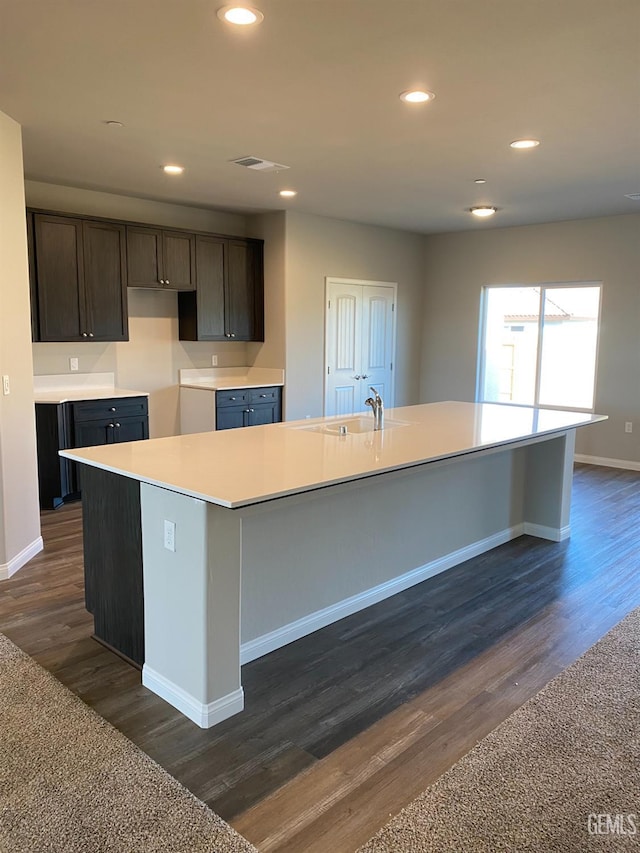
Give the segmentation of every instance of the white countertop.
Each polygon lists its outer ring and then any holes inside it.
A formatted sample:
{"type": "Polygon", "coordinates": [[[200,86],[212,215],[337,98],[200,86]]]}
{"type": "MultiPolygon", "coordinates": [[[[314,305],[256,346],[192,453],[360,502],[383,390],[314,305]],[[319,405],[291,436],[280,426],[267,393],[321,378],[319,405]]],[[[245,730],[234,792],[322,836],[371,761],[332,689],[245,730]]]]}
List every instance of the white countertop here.
{"type": "Polygon", "coordinates": [[[230,508],[236,508],[339,483],[517,442],[605,420],[607,416],[492,404],[444,402],[386,410],[384,430],[339,435],[316,430],[327,425],[336,428],[350,418],[325,418],[186,435],[60,452],[62,456],[230,508]],[[390,421],[399,421],[406,425],[391,426],[390,421]]]}
{"type": "Polygon", "coordinates": [[[236,367],[232,368],[213,368],[183,369],[179,370],[179,385],[183,387],[215,391],[229,389],[255,387],[282,386],[284,382],[284,371],[280,369],[247,367],[236,367]]]}
{"type": "Polygon", "coordinates": [[[148,392],[136,390],[131,390],[115,387],[113,373],[98,373],[86,374],[75,373],[71,374],[34,376],[34,402],[39,404],[43,403],[58,404],[66,402],[142,396],[148,396],[148,392]]]}

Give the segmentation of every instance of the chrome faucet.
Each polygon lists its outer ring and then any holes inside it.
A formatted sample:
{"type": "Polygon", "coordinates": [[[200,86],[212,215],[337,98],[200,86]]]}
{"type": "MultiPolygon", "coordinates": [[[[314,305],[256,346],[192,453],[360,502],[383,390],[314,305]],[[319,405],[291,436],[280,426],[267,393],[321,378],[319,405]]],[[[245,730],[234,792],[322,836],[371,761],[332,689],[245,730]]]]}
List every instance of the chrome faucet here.
{"type": "Polygon", "coordinates": [[[374,387],[370,386],[370,390],[374,396],[370,397],[365,400],[365,405],[370,406],[372,410],[374,418],[374,430],[383,430],[384,410],[384,406],[383,401],[378,392],[374,387]]]}

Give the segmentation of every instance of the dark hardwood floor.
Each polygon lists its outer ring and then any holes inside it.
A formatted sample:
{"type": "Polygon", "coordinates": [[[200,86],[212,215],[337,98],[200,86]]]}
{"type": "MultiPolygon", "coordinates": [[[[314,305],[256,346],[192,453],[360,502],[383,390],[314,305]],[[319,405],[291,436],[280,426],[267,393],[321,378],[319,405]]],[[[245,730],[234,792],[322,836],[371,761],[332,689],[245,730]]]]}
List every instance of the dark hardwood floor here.
{"type": "Polygon", "coordinates": [[[543,685],[573,661],[640,602],[640,473],[579,465],[575,471],[571,540],[557,544],[524,536],[243,667],[246,710],[211,730],[203,731],[140,685],[140,673],[90,638],[93,622],[84,608],[81,509],[78,503],[41,515],[46,549],[11,579],[0,583],[0,630],[263,850],[348,853],[360,844],[543,685]]]}

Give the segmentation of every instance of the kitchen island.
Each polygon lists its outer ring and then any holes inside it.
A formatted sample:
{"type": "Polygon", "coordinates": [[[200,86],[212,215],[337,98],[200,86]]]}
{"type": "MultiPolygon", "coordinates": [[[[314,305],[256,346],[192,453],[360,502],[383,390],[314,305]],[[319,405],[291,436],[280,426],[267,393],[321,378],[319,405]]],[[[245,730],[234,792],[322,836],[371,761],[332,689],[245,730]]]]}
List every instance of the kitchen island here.
{"type": "Polygon", "coordinates": [[[202,727],[209,727],[244,708],[240,665],[524,533],[557,541],[568,537],[575,429],[605,419],[599,415],[490,404],[447,402],[388,410],[383,431],[373,431],[373,416],[318,419],[62,452],[83,465],[85,558],[88,608],[94,613],[97,636],[142,665],[142,682],[202,727]],[[135,634],[135,655],[119,644],[128,632],[135,634]],[[128,600],[137,600],[135,611],[127,612],[128,600]]]}

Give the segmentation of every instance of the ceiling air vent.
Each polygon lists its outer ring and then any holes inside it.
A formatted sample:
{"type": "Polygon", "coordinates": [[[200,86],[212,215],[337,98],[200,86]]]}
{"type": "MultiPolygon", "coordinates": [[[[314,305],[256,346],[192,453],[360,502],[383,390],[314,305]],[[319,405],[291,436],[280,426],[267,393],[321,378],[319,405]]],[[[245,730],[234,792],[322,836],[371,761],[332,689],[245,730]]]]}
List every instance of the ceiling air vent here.
{"type": "Polygon", "coordinates": [[[285,170],[291,167],[253,156],[247,156],[229,161],[231,162],[256,171],[269,172],[285,170]]]}
{"type": "Polygon", "coordinates": [[[640,192],[635,193],[625,194],[625,197],[635,201],[640,201],[640,192]]]}

